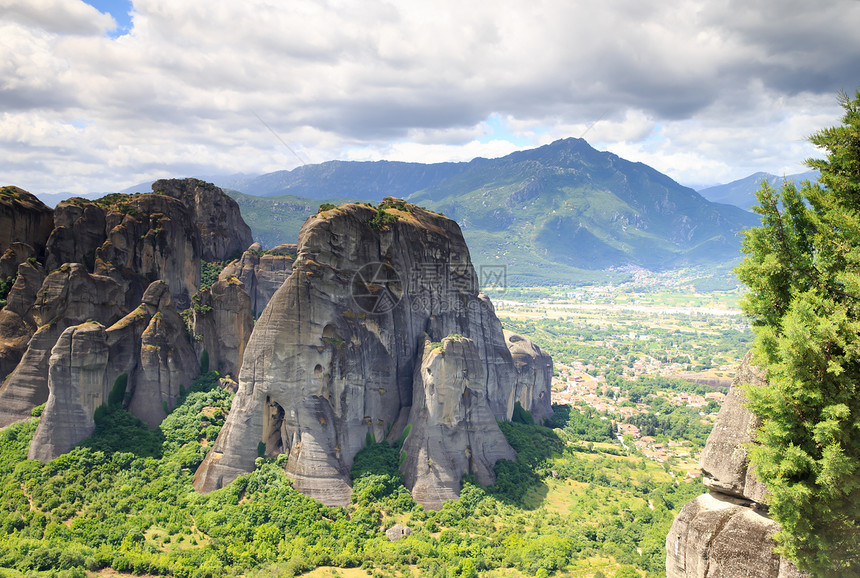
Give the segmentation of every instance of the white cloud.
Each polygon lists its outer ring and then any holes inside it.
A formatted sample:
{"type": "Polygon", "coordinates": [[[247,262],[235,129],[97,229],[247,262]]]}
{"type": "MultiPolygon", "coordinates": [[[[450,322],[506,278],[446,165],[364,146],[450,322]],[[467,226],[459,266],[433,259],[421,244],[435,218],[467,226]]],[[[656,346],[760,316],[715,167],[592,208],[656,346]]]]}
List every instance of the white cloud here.
{"type": "Polygon", "coordinates": [[[484,3],[367,0],[363,2],[294,0],[288,3],[269,2],[136,0],[131,32],[113,40],[105,35],[114,20],[77,0],[0,1],[0,159],[0,178],[38,192],[117,189],[152,176],[240,171],[257,172],[290,168],[300,162],[254,115],[258,115],[305,161],[381,158],[429,162],[505,154],[528,143],[535,146],[557,138],[582,135],[596,146],[648,163],[683,182],[711,183],[761,170],[776,172],[794,166],[811,152],[801,138],[818,128],[836,122],[835,91],[860,83],[860,2],[829,2],[819,6],[792,1],[791,11],[780,1],[723,4],[694,0],[664,5],[625,0],[608,3],[550,0],[526,4],[512,0],[484,3]],[[507,142],[486,121],[497,117],[516,142],[507,142]]]}

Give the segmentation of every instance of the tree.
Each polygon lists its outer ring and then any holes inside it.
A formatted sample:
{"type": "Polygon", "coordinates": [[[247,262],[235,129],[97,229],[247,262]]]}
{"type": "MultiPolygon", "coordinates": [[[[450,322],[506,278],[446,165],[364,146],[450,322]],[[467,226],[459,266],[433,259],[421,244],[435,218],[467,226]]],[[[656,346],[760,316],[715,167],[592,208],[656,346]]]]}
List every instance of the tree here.
{"type": "Polygon", "coordinates": [[[845,113],[841,125],[821,130],[808,139],[827,154],[825,159],[807,160],[807,165],[820,171],[818,183],[804,182],[800,188],[786,181],[778,192],[763,182],[755,210],[762,215],[762,226],[746,231],[742,250],[748,255],[735,272],[750,289],[742,307],[753,322],[755,336],[754,361],[767,369],[770,388],[747,388],[748,406],[762,422],[750,454],[757,476],[768,486],[770,513],[783,527],[776,536],[779,551],[816,576],[860,574],[860,378],[860,91],[853,100],[844,92],[838,96],[845,113]]]}

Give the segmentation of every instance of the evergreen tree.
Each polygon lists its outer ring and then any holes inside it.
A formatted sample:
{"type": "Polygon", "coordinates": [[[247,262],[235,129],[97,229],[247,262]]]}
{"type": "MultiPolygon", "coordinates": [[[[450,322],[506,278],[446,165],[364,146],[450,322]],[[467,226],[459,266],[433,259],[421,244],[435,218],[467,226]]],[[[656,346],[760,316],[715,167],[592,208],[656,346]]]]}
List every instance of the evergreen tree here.
{"type": "Polygon", "coordinates": [[[735,273],[751,288],[742,306],[752,320],[756,335],[755,362],[767,369],[771,388],[748,388],[749,407],[763,422],[750,453],[757,476],[768,485],[770,512],[783,528],[776,536],[780,551],[817,576],[860,575],[860,391],[860,148],[860,91],[853,100],[844,92],[838,98],[845,112],[841,125],[821,130],[809,140],[827,153],[825,159],[808,160],[806,164],[822,173],[817,183],[804,182],[799,189],[787,181],[778,192],[764,182],[757,196],[763,226],[746,231],[743,248],[747,256],[735,273]]]}

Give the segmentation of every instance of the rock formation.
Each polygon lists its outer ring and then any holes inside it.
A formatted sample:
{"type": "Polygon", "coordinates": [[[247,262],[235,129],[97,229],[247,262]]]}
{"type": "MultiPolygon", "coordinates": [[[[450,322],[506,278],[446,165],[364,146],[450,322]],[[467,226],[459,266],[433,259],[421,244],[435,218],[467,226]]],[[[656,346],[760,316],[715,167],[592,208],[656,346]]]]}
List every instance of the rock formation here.
{"type": "Polygon", "coordinates": [[[49,392],[47,403],[29,451],[29,458],[47,461],[68,451],[95,430],[94,414],[96,407],[108,402],[112,390],[120,380],[124,383],[123,391],[118,392],[120,402],[132,413],[152,427],[157,426],[166,416],[165,410],[174,407],[182,386],[190,386],[198,371],[198,362],[192,346],[185,337],[184,324],[175,309],[165,282],[156,281],[146,289],[141,305],[105,330],[104,324],[91,321],[65,329],[50,352],[48,384],[49,392]]]}
{"type": "Polygon", "coordinates": [[[277,289],[281,286],[292,271],[292,267],[297,253],[297,246],[293,244],[279,245],[268,251],[263,251],[260,243],[254,243],[242,254],[241,258],[234,261],[227,265],[219,275],[219,280],[226,280],[231,277],[235,277],[241,280],[251,298],[253,311],[255,316],[264,309],[277,289]]]}
{"type": "Polygon", "coordinates": [[[15,273],[19,264],[31,257],[39,257],[44,253],[46,242],[53,227],[53,218],[51,209],[30,193],[14,186],[0,187],[0,278],[4,279],[15,273]]]}
{"type": "Polygon", "coordinates": [[[245,348],[254,326],[251,301],[243,283],[235,277],[231,276],[214,284],[211,288],[202,290],[193,297],[191,326],[192,334],[197,344],[198,358],[205,350],[209,358],[209,367],[223,374],[238,376],[245,348]]]}
{"type": "Polygon", "coordinates": [[[551,357],[525,337],[505,330],[504,334],[506,343],[511,353],[517,373],[516,401],[520,403],[523,408],[529,410],[536,423],[540,423],[552,415],[551,402],[551,385],[553,365],[551,357]]]}
{"type": "Polygon", "coordinates": [[[750,465],[745,447],[754,440],[754,434],[759,424],[753,414],[744,407],[743,386],[767,387],[764,371],[752,364],[749,353],[741,365],[700,458],[705,485],[710,491],[685,505],[675,520],[667,537],[667,578],[729,578],[753,576],[764,578],[799,578],[807,575],[799,571],[790,561],[773,553],[775,542],[772,537],[779,525],[767,516],[766,487],[757,479],[750,465]]]}
{"type": "Polygon", "coordinates": [[[411,491],[415,500],[427,508],[440,509],[444,501],[459,497],[460,481],[464,474],[473,473],[480,484],[487,485],[495,481],[493,467],[498,459],[514,460],[516,455],[505,439],[489,406],[485,391],[484,365],[473,342],[469,339],[459,336],[445,338],[436,345],[426,338],[413,376],[413,398],[409,419],[410,431],[403,444],[402,450],[403,462],[401,466],[405,484],[411,491]]]}
{"type": "MultiPolygon", "coordinates": [[[[245,351],[237,394],[227,421],[214,446],[195,475],[195,488],[211,492],[253,468],[259,445],[265,455],[289,454],[286,469],[297,489],[330,505],[348,503],[350,494],[349,471],[355,454],[363,447],[368,433],[377,439],[397,439],[406,427],[416,395],[426,397],[423,380],[414,378],[424,359],[426,334],[437,341],[456,334],[469,340],[470,346],[449,346],[471,352],[470,361],[445,359],[446,367],[481,365],[471,372],[467,388],[486,404],[486,413],[465,404],[463,411],[474,412],[481,420],[510,419],[516,399],[518,376],[500,324],[487,297],[480,293],[463,237],[456,222],[397,199],[386,199],[379,211],[364,205],[350,204],[322,212],[308,219],[302,228],[292,273],[276,292],[258,320],[245,351]]],[[[492,451],[478,437],[441,443],[437,449],[451,460],[471,444],[481,467],[503,455],[512,455],[506,443],[492,451]]],[[[469,472],[474,465],[455,466],[469,472]]]]}
{"type": "Polygon", "coordinates": [[[171,305],[158,313],[158,320],[143,338],[147,347],[140,368],[148,368],[136,382],[149,384],[161,393],[145,404],[138,395],[132,409],[153,426],[162,418],[161,400],[174,396],[178,380],[190,384],[183,369],[178,375],[172,366],[188,366],[186,357],[196,357],[191,347],[177,345],[188,342],[176,309],[187,309],[200,284],[200,261],[204,254],[221,261],[251,242],[250,231],[241,219],[238,206],[218,189],[195,179],[158,181],[155,194],[112,194],[96,201],[74,198],[61,202],[53,213],[29,194],[11,186],[0,190],[0,219],[6,209],[11,252],[39,256],[18,266],[19,276],[7,299],[7,306],[0,310],[0,371],[8,376],[0,387],[0,427],[27,417],[34,406],[45,402],[48,396],[49,360],[53,347],[65,329],[93,320],[109,328],[148,298],[145,294],[157,280],[169,288],[171,305]],[[176,352],[187,349],[192,354],[178,357],[176,352]],[[18,246],[34,248],[19,251],[18,246]]]}
{"type": "Polygon", "coordinates": [[[250,228],[241,217],[238,204],[218,187],[197,179],[166,179],[155,181],[152,186],[153,193],[165,195],[178,199],[193,211],[193,222],[197,229],[201,243],[202,259],[209,261],[221,261],[237,256],[252,243],[252,233],[250,228]]]}

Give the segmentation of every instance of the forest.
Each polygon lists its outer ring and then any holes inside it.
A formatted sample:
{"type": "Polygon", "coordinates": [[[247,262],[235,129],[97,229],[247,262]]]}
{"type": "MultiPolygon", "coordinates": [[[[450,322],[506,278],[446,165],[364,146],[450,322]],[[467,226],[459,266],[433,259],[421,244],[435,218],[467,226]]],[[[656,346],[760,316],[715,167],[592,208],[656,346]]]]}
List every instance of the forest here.
{"type": "Polygon", "coordinates": [[[510,569],[515,575],[658,576],[664,572],[665,536],[675,514],[685,502],[705,490],[698,481],[677,481],[667,468],[628,453],[614,439],[611,427],[597,415],[558,405],[548,427],[534,425],[528,412],[518,412],[516,421],[499,425],[518,454],[516,462],[501,461],[496,465],[497,483],[484,488],[465,476],[460,500],[447,502],[440,511],[427,511],[413,501],[398,472],[399,446],[369,439],[353,463],[353,501],[347,508],[327,507],[295,491],[283,470],[285,454],[275,459],[258,458],[255,471],[208,495],[196,493],[191,486],[193,474],[223,425],[233,394],[218,387],[218,372],[202,375],[158,429],[150,430],[118,405],[99,410],[96,433],[69,453],[46,464],[26,458],[27,449],[38,422],[39,407],[30,420],[5,428],[0,435],[0,576],[36,575],[74,577],[107,568],[123,573],[188,577],[297,575],[318,567],[361,568],[376,576],[411,576],[414,570],[428,576],[472,576],[497,569],[510,569]],[[414,530],[407,538],[391,542],[383,532],[398,522],[414,530]]]}

